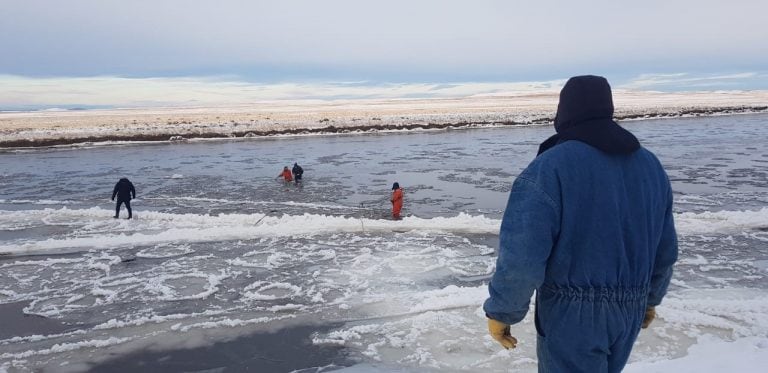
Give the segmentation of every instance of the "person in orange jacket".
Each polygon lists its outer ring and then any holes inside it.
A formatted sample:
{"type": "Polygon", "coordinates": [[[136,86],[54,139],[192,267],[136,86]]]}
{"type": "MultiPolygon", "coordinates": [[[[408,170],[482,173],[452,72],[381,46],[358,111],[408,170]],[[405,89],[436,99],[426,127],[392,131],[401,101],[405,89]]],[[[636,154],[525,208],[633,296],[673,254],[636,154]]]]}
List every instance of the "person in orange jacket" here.
{"type": "Polygon", "coordinates": [[[293,179],[292,173],[290,169],[286,166],[281,173],[281,174],[278,175],[277,178],[282,177],[286,183],[291,182],[293,179]]]}
{"type": "Polygon", "coordinates": [[[400,213],[402,208],[403,202],[403,191],[400,187],[398,182],[395,182],[392,187],[393,192],[391,197],[392,207],[392,215],[394,219],[399,220],[400,218],[400,213]]]}

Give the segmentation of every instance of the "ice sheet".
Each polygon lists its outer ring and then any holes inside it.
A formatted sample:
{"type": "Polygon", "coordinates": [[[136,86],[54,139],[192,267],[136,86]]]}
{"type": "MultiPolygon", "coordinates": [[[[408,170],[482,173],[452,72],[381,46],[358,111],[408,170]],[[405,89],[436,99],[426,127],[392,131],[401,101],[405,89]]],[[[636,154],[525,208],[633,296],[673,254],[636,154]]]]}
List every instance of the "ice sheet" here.
{"type": "MultiPolygon", "coordinates": [[[[0,258],[0,317],[11,309],[20,324],[40,319],[57,328],[20,334],[4,334],[0,341],[0,367],[9,371],[50,370],[84,371],[112,356],[137,360],[174,355],[169,350],[192,347],[211,352],[244,335],[265,336],[299,326],[316,331],[301,341],[317,343],[305,350],[340,351],[362,363],[357,369],[420,371],[535,371],[535,333],[530,317],[512,328],[521,345],[514,351],[501,350],[487,335],[481,307],[494,266],[500,219],[510,184],[552,128],[525,127],[420,133],[303,138],[224,143],[206,143],[14,152],[1,156],[0,247],[11,254],[0,258]],[[108,198],[115,180],[130,174],[138,189],[133,220],[111,219],[114,204],[108,198]],[[406,187],[406,219],[389,221],[389,188],[394,180],[406,187]],[[295,156],[306,169],[305,186],[276,182],[277,166],[290,165],[295,156]]],[[[729,362],[729,355],[712,353],[721,348],[741,360],[732,364],[747,371],[762,361],[766,331],[768,239],[766,224],[768,152],[753,141],[766,135],[761,115],[640,122],[627,125],[665,164],[672,180],[681,251],[669,295],[658,309],[659,319],[640,335],[629,369],[706,368],[729,362]]],[[[332,366],[329,360],[312,367],[332,366]]]]}

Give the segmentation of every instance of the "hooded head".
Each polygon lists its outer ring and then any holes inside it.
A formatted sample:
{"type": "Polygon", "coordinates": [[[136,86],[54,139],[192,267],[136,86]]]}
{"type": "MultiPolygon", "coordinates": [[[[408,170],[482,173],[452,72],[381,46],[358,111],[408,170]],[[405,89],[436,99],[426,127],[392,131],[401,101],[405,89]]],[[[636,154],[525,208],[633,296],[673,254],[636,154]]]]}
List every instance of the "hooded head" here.
{"type": "Polygon", "coordinates": [[[394,184],[393,182],[392,190],[395,190],[400,188],[399,184],[400,183],[396,182],[394,184]]]}
{"type": "Polygon", "coordinates": [[[119,182],[129,182],[129,179],[127,177],[123,177],[119,179],[119,182]]]}
{"type": "Polygon", "coordinates": [[[611,89],[605,77],[587,75],[570,78],[561,91],[554,125],[558,133],[584,123],[597,121],[612,122],[614,110],[611,89]]]}
{"type": "Polygon", "coordinates": [[[557,112],[554,123],[555,129],[557,133],[542,144],[539,149],[539,154],[560,143],[570,140],[576,140],[586,143],[607,153],[614,154],[626,154],[631,153],[638,149],[640,145],[636,137],[616,123],[613,119],[614,108],[610,86],[605,78],[598,76],[587,75],[573,77],[569,79],[561,91],[557,112]]]}

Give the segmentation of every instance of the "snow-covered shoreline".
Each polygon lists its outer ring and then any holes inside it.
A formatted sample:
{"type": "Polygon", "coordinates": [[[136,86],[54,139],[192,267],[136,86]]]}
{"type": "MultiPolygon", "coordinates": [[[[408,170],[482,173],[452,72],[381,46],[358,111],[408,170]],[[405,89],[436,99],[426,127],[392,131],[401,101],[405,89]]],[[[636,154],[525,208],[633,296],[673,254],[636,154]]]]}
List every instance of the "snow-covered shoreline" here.
{"type": "MultiPolygon", "coordinates": [[[[235,106],[216,107],[133,108],[127,109],[20,112],[0,112],[0,148],[40,147],[86,143],[184,140],[206,138],[242,138],[264,136],[454,128],[487,126],[546,124],[552,121],[557,106],[558,92],[547,91],[509,96],[479,96],[445,99],[416,99],[305,101],[277,101],[235,106]]],[[[628,120],[768,112],[768,91],[691,92],[679,93],[644,92],[617,90],[615,94],[616,120],[628,120]]]]}

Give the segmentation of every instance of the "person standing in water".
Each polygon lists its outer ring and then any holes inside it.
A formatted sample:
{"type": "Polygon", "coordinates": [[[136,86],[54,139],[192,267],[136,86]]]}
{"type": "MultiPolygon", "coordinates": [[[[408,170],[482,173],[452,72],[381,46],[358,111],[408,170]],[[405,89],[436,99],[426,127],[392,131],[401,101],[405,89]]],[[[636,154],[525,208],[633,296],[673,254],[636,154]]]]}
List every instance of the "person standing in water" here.
{"type": "Polygon", "coordinates": [[[300,183],[302,179],[303,171],[302,167],[300,166],[296,163],[294,163],[292,170],[293,175],[295,180],[295,183],[298,184],[300,183]]]}
{"type": "Polygon", "coordinates": [[[277,177],[277,178],[282,177],[286,183],[293,181],[291,170],[289,170],[287,166],[285,166],[282,172],[277,177]]]}
{"type": "Polygon", "coordinates": [[[400,187],[398,182],[395,182],[392,187],[393,192],[391,197],[392,209],[392,213],[393,219],[397,220],[401,219],[400,214],[402,208],[403,202],[403,191],[400,187]]]}
{"type": "Polygon", "coordinates": [[[121,206],[121,204],[125,204],[126,208],[128,212],[128,219],[132,219],[132,209],[130,203],[131,199],[135,197],[135,189],[132,183],[126,178],[121,178],[114,187],[112,196],[110,200],[114,201],[117,195],[117,201],[116,205],[114,218],[118,218],[121,206]]]}

